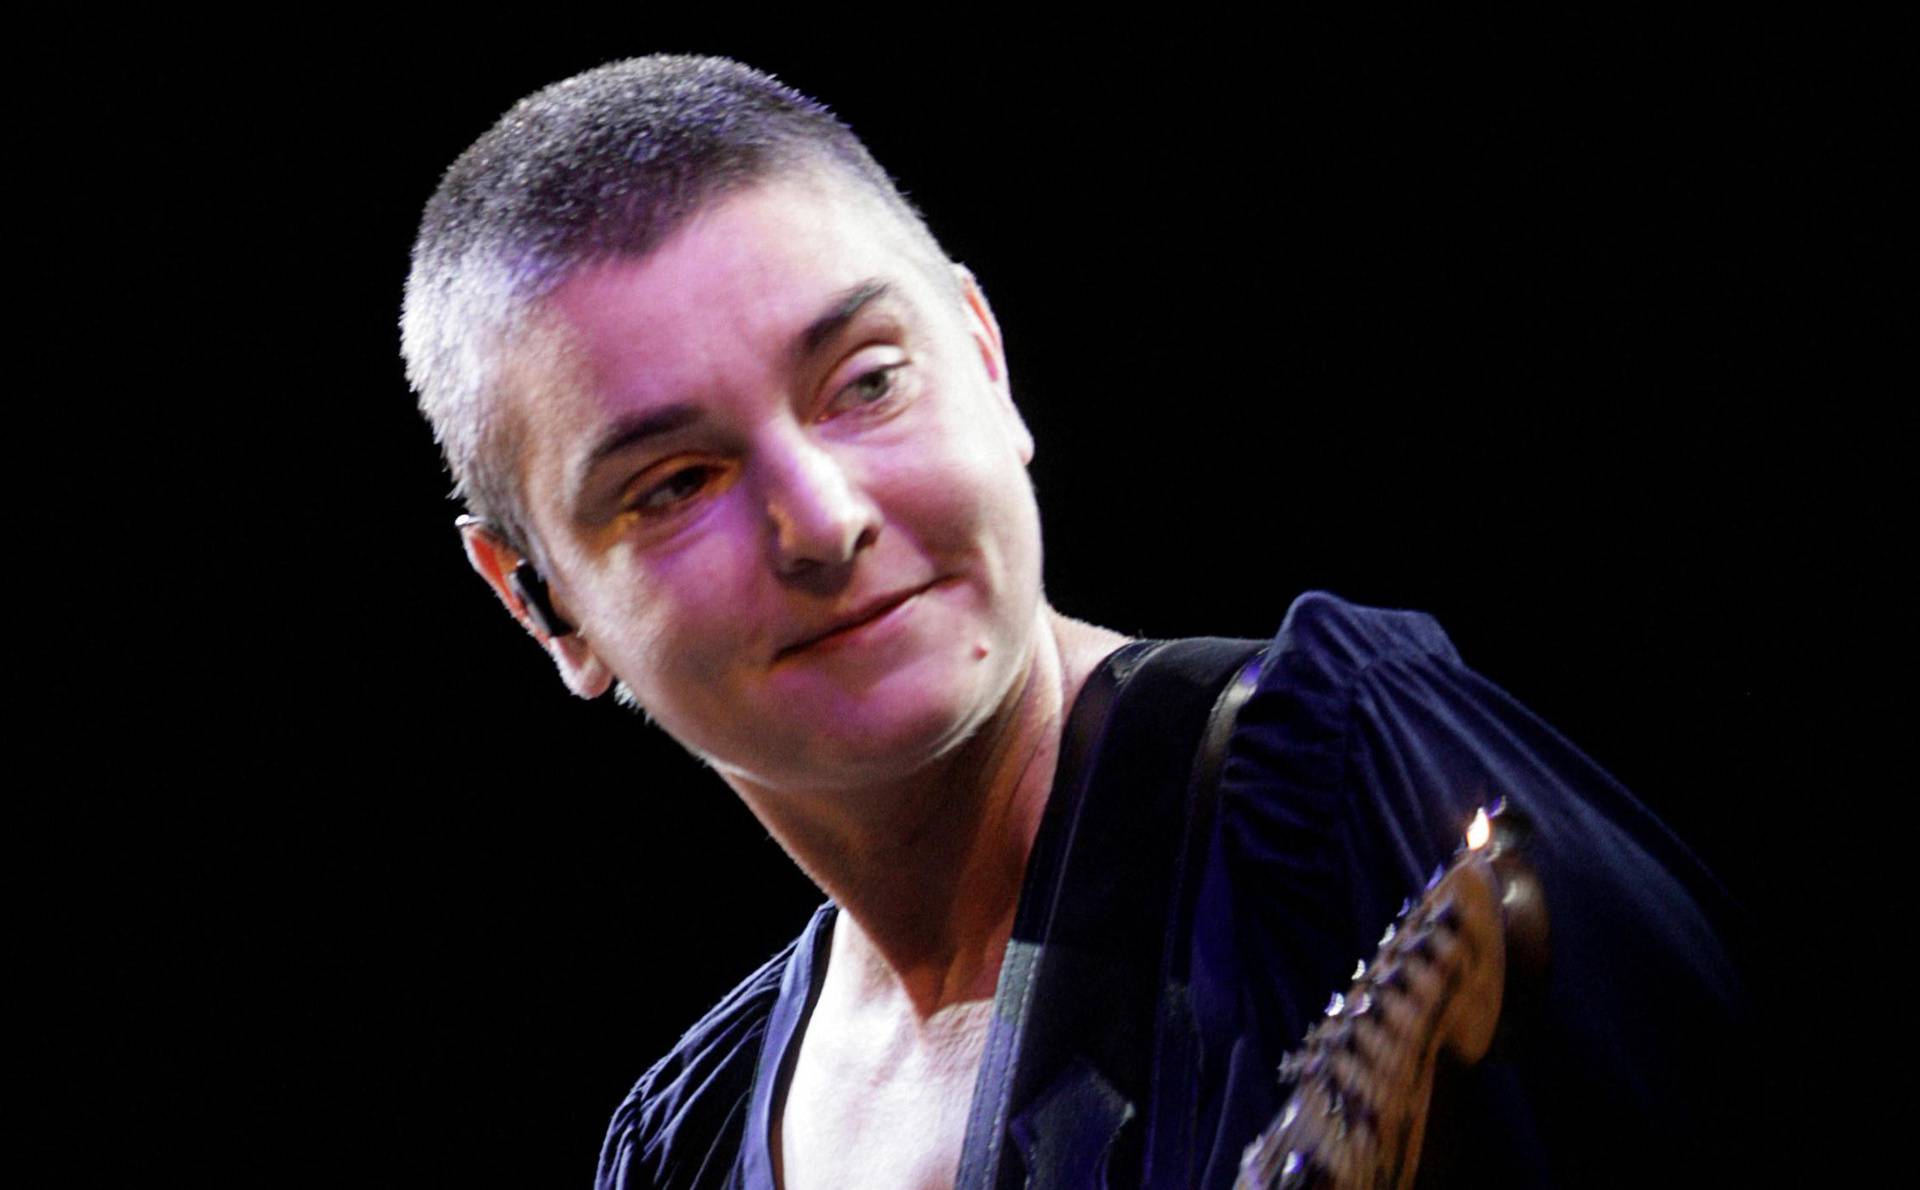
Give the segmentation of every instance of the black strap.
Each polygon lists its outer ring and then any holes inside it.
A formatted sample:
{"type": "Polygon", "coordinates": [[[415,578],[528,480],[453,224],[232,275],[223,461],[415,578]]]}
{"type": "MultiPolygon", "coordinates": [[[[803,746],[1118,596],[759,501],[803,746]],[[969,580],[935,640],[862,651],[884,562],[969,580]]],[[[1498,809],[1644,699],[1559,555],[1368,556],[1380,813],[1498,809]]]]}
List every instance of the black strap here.
{"type": "Polygon", "coordinates": [[[1056,781],[1036,841],[997,992],[957,1183],[961,1190],[1030,1190],[1123,1184],[1148,1160],[1184,1183],[1186,1139],[1178,1121],[1158,1124],[1151,1146],[1135,1121],[1149,1106],[1159,1064],[1175,1082],[1186,1076],[1194,1039],[1185,994],[1186,931],[1193,888],[1184,873],[1195,867],[1211,831],[1213,796],[1235,714],[1251,685],[1251,662],[1263,642],[1210,639],[1138,643],[1121,648],[1090,678],[1066,726],[1056,781]]]}

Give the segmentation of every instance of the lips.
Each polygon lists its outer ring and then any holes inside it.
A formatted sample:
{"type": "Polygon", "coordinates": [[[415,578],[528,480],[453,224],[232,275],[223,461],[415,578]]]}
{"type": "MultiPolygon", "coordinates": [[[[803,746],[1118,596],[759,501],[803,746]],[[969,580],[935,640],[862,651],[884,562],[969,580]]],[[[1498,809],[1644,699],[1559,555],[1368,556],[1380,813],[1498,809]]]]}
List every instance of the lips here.
{"type": "Polygon", "coordinates": [[[850,633],[883,617],[931,588],[936,583],[929,583],[924,585],[871,600],[845,615],[834,618],[823,626],[812,630],[781,648],[774,659],[779,661],[806,650],[824,645],[829,645],[850,633]]]}

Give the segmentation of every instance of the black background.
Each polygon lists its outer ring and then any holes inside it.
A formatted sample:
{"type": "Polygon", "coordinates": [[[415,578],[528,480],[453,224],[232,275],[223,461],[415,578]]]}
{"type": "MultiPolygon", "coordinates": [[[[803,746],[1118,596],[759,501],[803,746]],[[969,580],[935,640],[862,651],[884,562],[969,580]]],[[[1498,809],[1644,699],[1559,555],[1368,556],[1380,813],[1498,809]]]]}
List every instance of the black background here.
{"type": "Polygon", "coordinates": [[[110,1113],[166,1120],[135,1163],[240,1171],[252,1184],[583,1186],[607,1116],[634,1078],[713,1000],[797,933],[818,897],[719,782],[612,703],[578,704],[464,566],[436,453],[403,381],[395,323],[414,223],[441,170],[521,94],[604,60],[658,49],[736,55],[829,102],[856,128],[983,285],[1006,333],[1015,392],[1036,435],[1050,597],[1066,612],[1139,635],[1269,635],[1301,589],[1435,612],[1466,658],[1576,740],[1695,844],[1783,947],[1757,963],[1789,1044],[1801,1037],[1801,991],[1840,973],[1850,942],[1817,909],[1853,878],[1848,841],[1881,833],[1895,794],[1868,781],[1863,754],[1892,717],[1872,681],[1903,636],[1900,592],[1871,577],[1910,534],[1891,466],[1908,424],[1889,346],[1912,337],[1883,302],[1895,143],[1871,30],[1470,25],[1395,31],[1245,25],[1100,33],[1035,19],[1014,27],[952,12],[898,33],[821,11],[795,29],[638,20],[565,36],[275,28],[226,49],[171,35],[121,65],[111,133],[139,146],[141,202],[107,200],[140,281],[139,334],[111,340],[149,380],[125,399],[159,504],[101,623],[134,696],[80,674],[53,688],[93,726],[64,759],[86,782],[69,881],[108,908],[62,944],[84,975],[82,1081],[115,1091],[110,1113]]]}

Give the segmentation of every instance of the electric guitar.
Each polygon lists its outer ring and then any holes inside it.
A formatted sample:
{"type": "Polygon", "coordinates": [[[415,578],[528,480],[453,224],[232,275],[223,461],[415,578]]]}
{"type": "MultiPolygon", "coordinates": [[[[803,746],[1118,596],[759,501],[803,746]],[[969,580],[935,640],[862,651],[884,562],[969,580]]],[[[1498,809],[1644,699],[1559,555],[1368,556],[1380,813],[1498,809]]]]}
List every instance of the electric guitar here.
{"type": "Polygon", "coordinates": [[[1410,1188],[1418,1169],[1439,1055],[1469,1066],[1486,1054],[1511,988],[1543,974],[1548,950],[1547,914],[1538,878],[1521,855],[1527,829],[1518,815],[1496,807],[1477,813],[1464,846],[1445,873],[1438,871],[1417,903],[1408,901],[1387,929],[1372,962],[1359,964],[1349,988],[1333,995],[1325,1014],[1281,1065],[1280,1075],[1295,1088],[1275,1121],[1245,1152],[1235,1190],[1410,1188]]]}

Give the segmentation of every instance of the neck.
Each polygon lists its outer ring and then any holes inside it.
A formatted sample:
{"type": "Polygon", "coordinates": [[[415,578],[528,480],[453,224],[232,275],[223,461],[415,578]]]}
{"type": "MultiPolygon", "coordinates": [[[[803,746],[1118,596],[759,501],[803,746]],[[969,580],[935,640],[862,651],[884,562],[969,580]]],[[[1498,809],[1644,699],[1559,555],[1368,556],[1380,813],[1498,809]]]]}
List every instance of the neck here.
{"type": "Polygon", "coordinates": [[[1033,655],[992,721],[938,763],[879,789],[851,790],[832,798],[784,799],[753,788],[738,789],[775,838],[842,910],[829,963],[856,1000],[898,1003],[923,1022],[949,1006],[992,998],[1029,857],[1053,781],[1066,714],[1091,671],[1125,638],[1106,630],[1075,622],[1042,607],[1033,655]]]}

